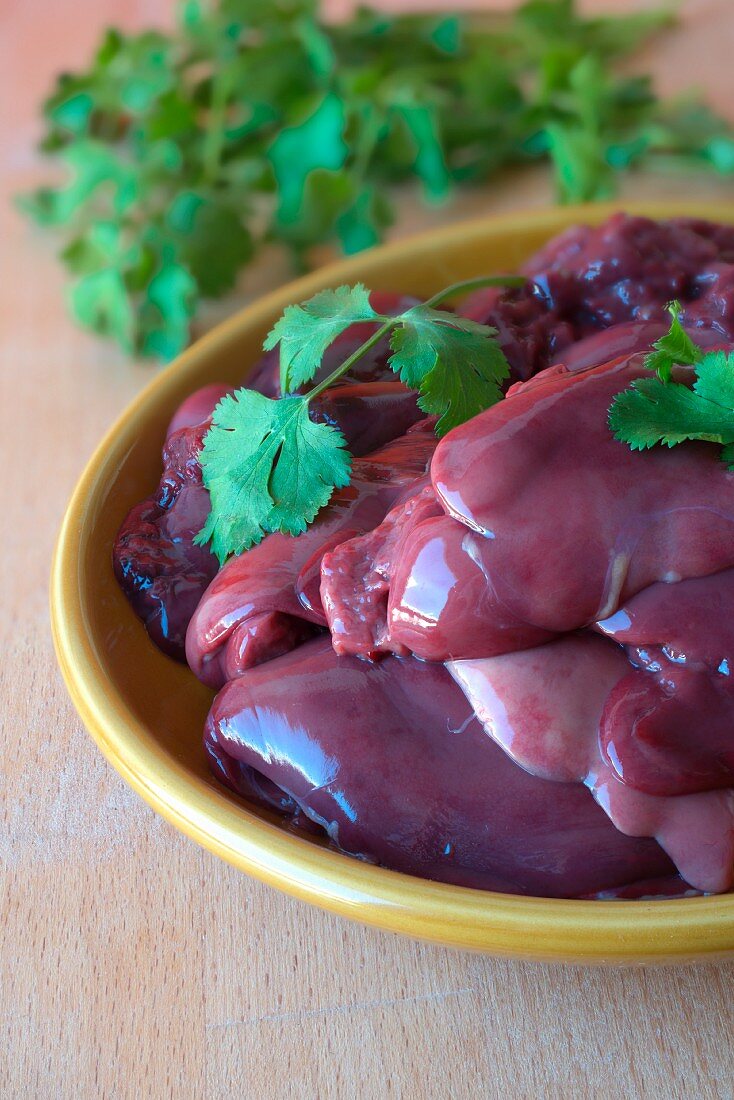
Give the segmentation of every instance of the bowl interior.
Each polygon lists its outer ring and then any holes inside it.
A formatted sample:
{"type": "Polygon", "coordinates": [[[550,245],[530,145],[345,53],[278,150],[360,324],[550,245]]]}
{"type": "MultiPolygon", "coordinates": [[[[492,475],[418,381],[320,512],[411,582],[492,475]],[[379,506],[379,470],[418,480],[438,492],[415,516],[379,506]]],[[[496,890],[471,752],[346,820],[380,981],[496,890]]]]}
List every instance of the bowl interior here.
{"type": "MultiPolygon", "coordinates": [[[[117,586],[111,566],[111,544],[128,508],[155,488],[160,474],[160,449],[166,426],[179,401],[198,386],[217,380],[239,383],[259,356],[264,335],[287,304],[304,299],[323,287],[361,280],[372,289],[406,291],[425,296],[456,280],[514,269],[544,241],[570,224],[603,221],[612,208],[598,206],[547,211],[470,223],[424,235],[333,266],[268,295],[199,342],[151,383],[117,422],[94,455],[75,492],[60,535],[52,581],[53,628],[61,666],[77,708],[102,750],[131,784],[176,825],[224,858],[288,891],[349,916],[422,937],[498,953],[562,959],[628,961],[702,956],[734,950],[734,897],[658,902],[616,903],[562,902],[501,896],[427,882],[366,865],[333,852],[316,842],[291,835],[270,816],[227,793],[210,777],[201,745],[202,726],[212,695],[185,667],[168,659],[154,647],[117,586]]],[[[656,216],[687,214],[734,222],[734,209],[690,204],[626,205],[627,209],[656,216]]]]}

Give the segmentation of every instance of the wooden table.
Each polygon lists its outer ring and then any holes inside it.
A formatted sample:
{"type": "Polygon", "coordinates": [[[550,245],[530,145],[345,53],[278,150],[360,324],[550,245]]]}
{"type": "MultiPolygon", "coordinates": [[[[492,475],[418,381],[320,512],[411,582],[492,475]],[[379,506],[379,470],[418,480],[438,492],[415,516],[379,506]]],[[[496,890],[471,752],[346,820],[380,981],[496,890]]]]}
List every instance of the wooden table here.
{"type": "MultiPolygon", "coordinates": [[[[401,940],[324,915],[244,877],[175,832],[130,792],[87,737],[67,697],[53,658],[47,611],[47,581],[52,545],[67,496],[100,434],[155,370],[126,362],[113,349],[72,327],[63,307],[64,282],[51,241],[21,222],[6,197],[42,177],[32,144],[37,134],[34,110],[54,71],[81,63],[103,25],[114,20],[142,24],[171,14],[166,0],[4,0],[0,5],[0,112],[3,202],[0,206],[0,398],[3,478],[0,482],[0,715],[4,742],[0,852],[2,871],[0,1097],[50,1100],[197,1098],[359,1098],[590,1097],[734,1097],[732,965],[611,972],[495,961],[401,940]]],[[[698,80],[723,110],[734,103],[734,4],[727,0],[686,4],[687,26],[656,46],[653,62],[667,91],[698,80]]],[[[526,175],[431,217],[436,220],[547,199],[546,177],[526,175]]],[[[635,194],[733,193],[732,182],[642,181],[634,183],[635,194]]],[[[242,296],[285,277],[284,265],[271,260],[243,285],[242,296]]],[[[401,234],[428,217],[406,209],[401,234]]]]}

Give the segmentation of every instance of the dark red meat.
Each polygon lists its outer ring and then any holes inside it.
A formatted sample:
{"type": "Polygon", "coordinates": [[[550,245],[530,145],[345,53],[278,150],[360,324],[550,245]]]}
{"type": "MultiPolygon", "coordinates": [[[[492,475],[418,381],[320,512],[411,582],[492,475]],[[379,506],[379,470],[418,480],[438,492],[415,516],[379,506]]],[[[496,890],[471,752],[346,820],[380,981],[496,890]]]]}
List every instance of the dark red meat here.
{"type": "MultiPolygon", "coordinates": [[[[495,327],[516,379],[526,379],[554,362],[563,361],[573,343],[599,331],[630,322],[662,322],[664,305],[674,298],[686,303],[684,322],[691,330],[714,327],[719,335],[734,341],[734,228],[695,219],[683,218],[660,221],[619,213],[597,227],[579,226],[567,231],[538,252],[523,268],[530,281],[521,289],[490,288],[476,292],[459,311],[472,318],[495,327]]],[[[610,348],[604,359],[609,359],[616,353],[610,348]]]]}
{"type": "Polygon", "coordinates": [[[193,539],[203,525],[209,510],[209,494],[202,484],[198,455],[209,424],[208,419],[202,424],[178,428],[168,438],[163,449],[163,475],[155,494],[133,507],[122,524],[113,549],[113,563],[117,578],[134,609],[143,621],[153,641],[170,656],[182,659],[188,623],[205,589],[217,572],[218,562],[208,549],[194,545],[193,539]]]}
{"type": "Polygon", "coordinates": [[[442,666],[392,658],[375,665],[336,656],[327,637],[231,680],[217,696],[207,722],[204,740],[219,769],[240,792],[250,796],[250,777],[237,774],[239,764],[256,772],[288,798],[316,823],[342,850],[408,873],[478,888],[555,897],[579,896],[641,883],[646,894],[651,889],[648,880],[673,876],[673,866],[655,842],[625,837],[612,826],[583,788],[567,783],[546,783],[517,768],[483,731],[465,697],[442,666]]]}
{"type": "MultiPolygon", "coordinates": [[[[366,619],[359,577],[350,585],[340,575],[340,563],[353,549],[347,544],[330,551],[330,573],[321,580],[325,606],[338,608],[338,620],[329,623],[342,652],[368,656],[372,639],[380,637],[383,647],[437,661],[488,656],[534,645],[612,614],[621,601],[659,580],[706,575],[734,565],[734,477],[723,465],[714,446],[702,443],[638,454],[614,439],[605,421],[612,397],[643,373],[638,357],[583,371],[552,370],[514,391],[507,399],[449,434],[438,446],[431,465],[432,484],[441,508],[405,531],[396,560],[391,562],[389,598],[366,619]]],[[[378,538],[393,539],[387,524],[373,539],[372,554],[379,555],[378,538]]]]}
{"type": "MultiPolygon", "coordinates": [[[[194,536],[203,526],[209,510],[208,494],[202,485],[198,456],[215,405],[232,388],[216,382],[197,391],[184,401],[171,420],[163,453],[163,473],[157,492],[131,509],[118,534],[113,553],[115,571],[122,588],[156,644],[169,655],[184,660],[187,625],[208,584],[217,573],[218,563],[211,553],[192,544],[194,536]]],[[[313,417],[340,427],[353,454],[362,456],[400,436],[423,417],[413,393],[405,388],[386,365],[390,350],[386,339],[377,344],[339,384],[313,402],[313,417]]],[[[281,616],[248,624],[247,651],[271,654],[285,650],[313,633],[281,616]]],[[[353,325],[328,349],[318,378],[324,377],[354,351],[374,330],[374,325],[353,325]]],[[[247,385],[271,396],[279,395],[278,360],[274,353],[266,355],[247,381],[247,385]]],[[[373,308],[382,313],[399,312],[415,303],[415,299],[388,294],[373,295],[373,308]]]]}
{"type": "Polygon", "coordinates": [[[701,891],[724,891],[734,887],[734,791],[708,788],[688,795],[664,789],[652,794],[624,782],[603,753],[598,735],[603,712],[631,671],[624,650],[593,634],[568,635],[542,647],[485,659],[451,662],[449,668],[489,735],[523,768],[548,781],[585,783],[617,828],[626,835],[656,837],[686,881],[701,891]]]}
{"type": "Polygon", "coordinates": [[[437,442],[430,422],[426,422],[367,457],[353,460],[351,485],[337,492],[310,528],[296,539],[278,533],[267,536],[259,545],[227,562],[210,585],[190,623],[186,646],[188,663],[198,677],[215,688],[251,667],[293,648],[326,624],[319,591],[322,558],[331,547],[378,525],[395,501],[412,492],[418,480],[427,481],[428,466],[437,442]]]}
{"type": "MultiPolygon", "coordinates": [[[[734,481],[711,444],[692,444],[638,454],[613,439],[605,419],[612,397],[644,373],[641,354],[667,330],[666,302],[681,299],[684,323],[701,345],[730,347],[734,337],[734,229],[687,218],[662,223],[619,215],[597,228],[576,228],[550,244],[527,264],[523,289],[479,291],[463,312],[497,327],[515,379],[507,400],[436,442],[414,399],[389,370],[384,342],[314,405],[314,415],[342,427],[356,455],[353,481],[297,540],[274,535],[221,569],[191,542],[209,510],[197,457],[212,407],[225,387],[209,386],[183,403],[170,426],[159,493],[132,510],[114,550],[117,574],[156,642],[179,656],[188,621],[188,660],[198,676],[220,690],[207,723],[205,744],[216,775],[243,796],[284,816],[297,831],[322,831],[343,851],[407,872],[471,886],[557,897],[667,896],[734,888],[734,481]]],[[[345,358],[373,329],[354,325],[328,351],[322,376],[345,358]]],[[[273,397],[279,393],[276,356],[267,355],[249,382],[273,397]]],[[[403,308],[412,300],[386,296],[373,302],[382,313],[403,308]]]]}
{"type": "Polygon", "coordinates": [[[653,794],[682,794],[734,786],[734,579],[734,569],[706,577],[682,581],[676,584],[653,584],[637,595],[596,628],[625,647],[629,658],[638,670],[628,672],[607,699],[600,727],[601,746],[606,759],[625,784],[653,794]]]}

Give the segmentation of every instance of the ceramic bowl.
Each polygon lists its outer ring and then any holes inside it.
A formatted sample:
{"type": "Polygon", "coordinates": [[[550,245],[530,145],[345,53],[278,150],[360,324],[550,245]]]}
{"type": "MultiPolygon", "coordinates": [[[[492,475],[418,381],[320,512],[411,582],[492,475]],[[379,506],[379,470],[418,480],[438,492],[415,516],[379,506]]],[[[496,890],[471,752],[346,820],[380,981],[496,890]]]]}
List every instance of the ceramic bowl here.
{"type": "MultiPolygon", "coordinates": [[[[712,958],[734,952],[734,895],[666,901],[604,902],[548,900],[482,892],[425,881],[351,859],[314,841],[291,835],[273,818],[229,794],[210,777],[201,744],[202,725],[212,696],[186,668],[166,658],[153,646],[116,584],[111,565],[111,543],[128,508],[155,488],[160,472],[160,450],[167,421],[183,397],[213,379],[237,382],[258,357],[264,335],[287,304],[308,298],[319,289],[360,280],[373,289],[412,292],[425,297],[458,279],[513,269],[551,236],[576,222],[599,222],[610,214],[611,206],[555,209],[484,219],[427,233],[319,270],[257,301],[199,341],[145,388],[102,441],[78,483],[63,521],[53,567],[51,594],[53,631],[61,669],[79,714],[104,754],[125,780],[170,822],[218,856],[271,885],[338,914],[410,936],[498,955],[579,962],[640,963],[712,958]]],[[[627,203],[627,210],[662,217],[683,214],[734,222],[734,206],[627,203]]]]}

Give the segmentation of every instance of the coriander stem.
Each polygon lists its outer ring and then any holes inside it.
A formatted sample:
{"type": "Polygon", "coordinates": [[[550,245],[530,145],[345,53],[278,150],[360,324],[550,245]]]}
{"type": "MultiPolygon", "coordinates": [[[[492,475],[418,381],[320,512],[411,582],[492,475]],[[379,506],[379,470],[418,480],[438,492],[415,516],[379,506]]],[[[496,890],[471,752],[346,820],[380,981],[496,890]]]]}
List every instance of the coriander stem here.
{"type": "Polygon", "coordinates": [[[376,146],[380,131],[380,121],[376,117],[376,109],[371,109],[363,126],[357,146],[353,172],[356,178],[363,187],[366,182],[366,174],[369,163],[376,146]]]}
{"type": "Polygon", "coordinates": [[[500,275],[480,277],[455,283],[439,292],[424,302],[424,306],[431,308],[440,303],[460,293],[469,293],[474,290],[493,286],[522,287],[528,280],[523,276],[500,275]]]}
{"type": "Polygon", "coordinates": [[[203,179],[211,185],[215,182],[219,170],[221,153],[224,140],[224,130],[225,116],[231,81],[229,71],[225,68],[214,72],[212,79],[212,94],[207,131],[205,136],[203,154],[203,179]]]}
{"type": "Polygon", "coordinates": [[[393,317],[377,319],[383,320],[383,324],[338,367],[321,382],[306,394],[304,396],[308,400],[319,395],[341,377],[381,339],[400,320],[400,314],[393,317]]]}
{"type": "MultiPolygon", "coordinates": [[[[384,323],[337,368],[304,396],[308,400],[320,395],[344,374],[394,327],[401,322],[403,315],[399,314],[393,317],[380,317],[374,318],[384,323]]],[[[467,293],[479,288],[491,286],[503,286],[518,287],[524,285],[527,280],[522,276],[487,276],[458,282],[441,291],[423,303],[425,307],[431,308],[446,299],[460,293],[467,293]]]]}

